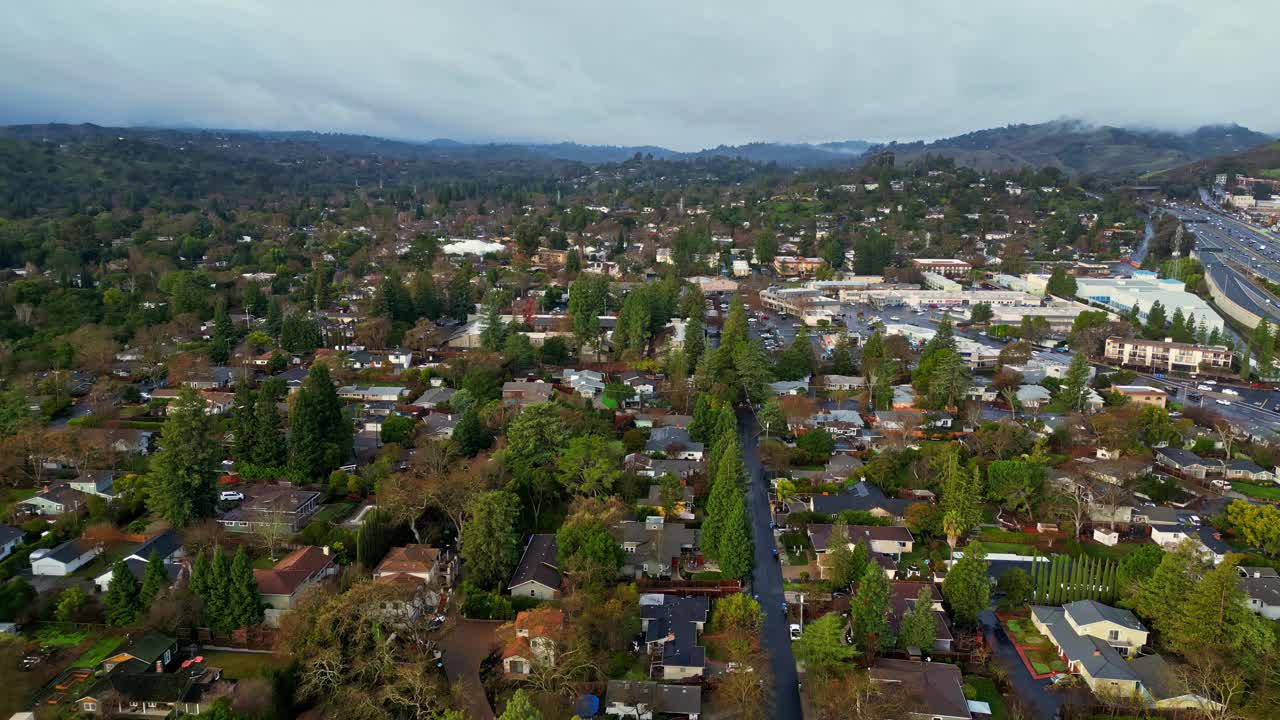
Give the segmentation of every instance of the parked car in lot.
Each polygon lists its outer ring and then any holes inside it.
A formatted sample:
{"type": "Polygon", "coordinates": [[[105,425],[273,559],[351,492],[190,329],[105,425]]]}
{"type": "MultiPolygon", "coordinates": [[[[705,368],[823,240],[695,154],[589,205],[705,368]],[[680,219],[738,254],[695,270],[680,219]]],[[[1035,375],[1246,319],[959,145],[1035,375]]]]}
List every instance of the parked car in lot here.
{"type": "Polygon", "coordinates": [[[238,491],[221,491],[219,495],[219,501],[243,501],[245,498],[244,494],[238,491]]]}

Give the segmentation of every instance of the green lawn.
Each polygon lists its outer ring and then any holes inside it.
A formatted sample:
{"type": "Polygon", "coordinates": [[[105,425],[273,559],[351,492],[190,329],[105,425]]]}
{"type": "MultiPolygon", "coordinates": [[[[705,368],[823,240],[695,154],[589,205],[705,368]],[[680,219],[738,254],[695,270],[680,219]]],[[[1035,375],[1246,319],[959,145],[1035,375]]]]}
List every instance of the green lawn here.
{"type": "Polygon", "coordinates": [[[356,503],[347,501],[324,505],[318,513],[312,518],[311,522],[322,522],[330,524],[336,524],[344,520],[353,513],[356,507],[356,503]]]}
{"type": "Polygon", "coordinates": [[[1020,543],[998,542],[993,542],[981,541],[982,549],[987,553],[1004,553],[1031,556],[1037,554],[1035,546],[1020,543]]]}
{"type": "Polygon", "coordinates": [[[7,519],[14,505],[18,502],[32,497],[35,493],[35,489],[23,488],[7,488],[0,490],[0,519],[7,519]]]}
{"type": "Polygon", "coordinates": [[[71,666],[77,668],[94,668],[111,654],[122,642],[122,637],[108,636],[100,639],[80,656],[71,666]]]}
{"type": "Polygon", "coordinates": [[[1250,498],[1269,500],[1280,500],[1280,486],[1272,486],[1261,485],[1237,481],[1232,483],[1232,489],[1250,498]]]}
{"type": "Polygon", "coordinates": [[[85,631],[63,630],[56,628],[46,628],[39,631],[36,635],[36,639],[43,645],[66,646],[73,646],[79,644],[89,637],[89,633],[85,631]]]}
{"type": "Polygon", "coordinates": [[[289,663],[288,658],[272,654],[215,651],[202,653],[208,666],[221,668],[227,677],[235,679],[246,679],[259,677],[263,670],[283,667],[289,663]]]}
{"type": "Polygon", "coordinates": [[[1040,633],[1029,618],[1013,618],[1004,621],[1006,629],[1015,640],[1018,645],[1022,647],[1036,674],[1044,674],[1052,672],[1066,672],[1066,665],[1058,656],[1056,651],[1049,639],[1040,633]]]}
{"type": "Polygon", "coordinates": [[[985,544],[989,542],[994,543],[1035,545],[1039,540],[1041,536],[1033,534],[1020,532],[1014,532],[1001,529],[983,529],[979,534],[977,538],[985,544]]]}
{"type": "Polygon", "coordinates": [[[1097,543],[1084,543],[1076,541],[1068,541],[1065,546],[1066,554],[1076,557],[1082,554],[1090,557],[1119,562],[1140,547],[1145,543],[1120,543],[1114,546],[1108,546],[1097,543]]]}
{"type": "Polygon", "coordinates": [[[977,691],[977,700],[990,704],[992,720],[1007,720],[1007,713],[1002,696],[997,690],[993,681],[989,678],[973,675],[966,675],[963,680],[977,691]]]}

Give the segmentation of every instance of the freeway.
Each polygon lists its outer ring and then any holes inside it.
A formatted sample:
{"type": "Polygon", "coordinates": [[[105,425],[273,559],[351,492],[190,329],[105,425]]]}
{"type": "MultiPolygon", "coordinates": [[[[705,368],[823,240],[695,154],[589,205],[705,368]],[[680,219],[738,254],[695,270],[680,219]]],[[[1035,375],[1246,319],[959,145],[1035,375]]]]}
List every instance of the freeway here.
{"type": "Polygon", "coordinates": [[[1280,249],[1274,241],[1231,219],[1200,207],[1187,206],[1174,203],[1166,208],[1185,222],[1193,223],[1189,228],[1197,235],[1196,250],[1201,263],[1214,282],[1228,298],[1252,314],[1269,318],[1274,322],[1280,321],[1280,300],[1255,286],[1247,277],[1245,273],[1254,273],[1271,281],[1280,283],[1280,249]]]}
{"type": "Polygon", "coordinates": [[[1169,378],[1157,378],[1147,373],[1139,373],[1144,383],[1160,387],[1168,392],[1171,400],[1186,406],[1198,405],[1214,411],[1240,430],[1263,439],[1271,439],[1280,429],[1280,394],[1275,391],[1244,386],[1229,386],[1224,384],[1208,385],[1194,381],[1169,378]],[[1191,400],[1189,395],[1196,395],[1199,399],[1191,400]]]}

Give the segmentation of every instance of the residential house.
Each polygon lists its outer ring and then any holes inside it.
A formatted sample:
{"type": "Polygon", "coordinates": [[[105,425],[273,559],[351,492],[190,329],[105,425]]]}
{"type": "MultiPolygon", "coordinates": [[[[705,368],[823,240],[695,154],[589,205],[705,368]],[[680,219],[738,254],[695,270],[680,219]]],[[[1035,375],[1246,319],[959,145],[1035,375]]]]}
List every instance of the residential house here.
{"type": "Polygon", "coordinates": [[[894,520],[902,518],[907,507],[920,500],[889,498],[877,487],[865,481],[859,481],[839,493],[807,496],[800,504],[804,509],[831,515],[848,510],[866,511],[876,516],[894,520]]]}
{"type": "Polygon", "coordinates": [[[823,376],[823,385],[830,392],[843,392],[848,393],[861,391],[865,384],[865,379],[861,376],[850,376],[830,374],[823,376]]]}
{"type": "Polygon", "coordinates": [[[1019,406],[1023,409],[1030,412],[1037,412],[1050,402],[1051,398],[1050,392],[1045,388],[1039,385],[1034,385],[1024,384],[1019,386],[1016,392],[1016,400],[1019,406]]]}
{"type": "Polygon", "coordinates": [[[1152,708],[1162,711],[1193,710],[1209,717],[1215,717],[1222,708],[1221,703],[1192,692],[1183,677],[1159,654],[1149,654],[1131,659],[1128,664],[1130,669],[1139,680],[1143,697],[1152,708]]]}
{"type": "Polygon", "coordinates": [[[915,404],[915,398],[914,389],[910,384],[904,385],[893,386],[892,409],[896,410],[913,408],[915,404]]]}
{"type": "Polygon", "coordinates": [[[444,440],[451,438],[453,430],[461,419],[461,415],[434,413],[423,417],[420,424],[422,432],[432,438],[444,440]]]}
{"type": "Polygon", "coordinates": [[[229,532],[258,532],[269,526],[275,526],[289,533],[295,533],[301,530],[307,519],[317,510],[322,493],[281,485],[257,485],[243,489],[246,498],[239,506],[224,513],[217,521],[229,532]]]}
{"type": "Polygon", "coordinates": [[[553,665],[556,661],[563,635],[565,620],[565,612],[557,608],[539,608],[518,613],[513,623],[514,634],[503,650],[503,670],[509,675],[528,675],[536,665],[553,665]]]}
{"type": "Polygon", "coordinates": [[[113,485],[116,473],[112,470],[87,470],[81,472],[75,479],[68,481],[67,485],[73,489],[88,495],[94,495],[108,499],[114,499],[113,485]]]}
{"type": "MultiPolygon", "coordinates": [[[[901,526],[883,526],[849,525],[849,538],[845,542],[851,549],[857,544],[863,544],[868,548],[869,559],[879,564],[891,580],[896,576],[898,562],[903,553],[911,553],[913,546],[913,539],[909,530],[901,526]]],[[[827,552],[838,540],[831,537],[832,524],[811,523],[807,527],[807,533],[818,556],[818,563],[820,570],[824,575],[829,556],[827,552]]]]}
{"type": "Polygon", "coordinates": [[[440,588],[449,588],[453,586],[457,570],[457,561],[450,551],[421,544],[411,544],[405,546],[391,548],[383,559],[375,569],[373,574],[375,578],[383,578],[400,575],[416,578],[424,584],[440,588]]]}
{"type": "Polygon", "coordinates": [[[305,546],[287,554],[270,570],[254,569],[254,575],[262,601],[266,609],[265,620],[268,624],[277,624],[280,618],[310,585],[337,574],[337,566],[327,548],[305,546]]]}
{"type": "Polygon", "coordinates": [[[344,399],[362,402],[373,402],[377,401],[392,402],[399,402],[408,392],[408,388],[397,386],[344,386],[338,389],[338,396],[344,399]]]}
{"type": "Polygon", "coordinates": [[[652,454],[661,453],[667,457],[681,460],[702,461],[704,453],[704,444],[693,441],[687,429],[678,427],[655,427],[651,431],[645,446],[645,452],[652,454]]]}
{"type": "Polygon", "coordinates": [[[1217,530],[1211,526],[1196,523],[1174,525],[1151,525],[1151,540],[1169,551],[1185,541],[1189,541],[1203,558],[1216,565],[1221,563],[1227,555],[1235,551],[1230,544],[1225,541],[1217,530]]]}
{"type": "MultiPolygon", "coordinates": [[[[695,496],[692,488],[686,484],[681,483],[679,493],[679,497],[673,504],[673,517],[689,520],[694,519],[693,509],[695,496]]],[[[644,506],[652,507],[665,516],[663,509],[662,485],[658,482],[649,486],[648,493],[643,502],[644,506]]]]}
{"type": "Polygon", "coordinates": [[[641,720],[651,720],[663,716],[677,716],[694,720],[698,720],[701,712],[701,687],[697,685],[682,685],[666,684],[645,680],[609,680],[606,689],[604,714],[608,716],[641,720]]]}
{"type": "Polygon", "coordinates": [[[562,578],[557,559],[558,549],[554,533],[530,535],[525,549],[508,585],[510,596],[531,597],[549,601],[558,595],[561,587],[562,578]]]}
{"type": "MultiPolygon", "coordinates": [[[[168,529],[144,542],[127,555],[121,558],[132,575],[141,583],[152,555],[156,556],[163,566],[171,586],[176,582],[182,571],[182,559],[185,555],[180,538],[175,531],[168,529]]],[[[94,579],[94,583],[100,592],[108,592],[114,568],[109,568],[105,572],[94,579]]]]}
{"type": "Polygon", "coordinates": [[[586,398],[596,398],[602,396],[606,385],[606,379],[603,373],[590,370],[581,370],[565,369],[562,376],[564,383],[568,385],[579,395],[586,398]]]}
{"type": "Polygon", "coordinates": [[[920,648],[926,653],[930,650],[949,652],[952,648],[953,636],[943,606],[943,597],[936,582],[891,581],[890,609],[889,624],[896,636],[899,629],[902,619],[916,604],[922,589],[930,593],[931,604],[935,617],[935,641],[932,648],[920,648]]]}
{"type": "Polygon", "coordinates": [[[961,672],[957,666],[949,664],[885,658],[877,658],[874,665],[868,670],[870,678],[876,683],[891,689],[887,694],[902,701],[905,707],[907,717],[917,720],[969,720],[973,717],[961,683],[961,672]]]}
{"type": "Polygon", "coordinates": [[[1168,393],[1158,388],[1145,385],[1113,385],[1110,390],[1127,398],[1129,402],[1139,405],[1148,405],[1165,408],[1168,397],[1168,393]]]}
{"type": "Polygon", "coordinates": [[[709,614],[709,600],[705,597],[686,597],[656,594],[642,594],[639,600],[644,642],[651,659],[650,678],[666,680],[679,680],[703,676],[705,668],[705,649],[698,643],[709,614]]]}
{"type": "Polygon", "coordinates": [[[849,409],[834,409],[824,412],[817,413],[801,420],[799,425],[806,429],[824,429],[833,436],[848,438],[859,436],[865,428],[865,423],[857,411],[849,409]]]}
{"type": "Polygon", "coordinates": [[[1223,464],[1221,460],[1213,459],[1205,459],[1188,450],[1172,447],[1155,448],[1155,458],[1156,466],[1173,475],[1203,480],[1209,475],[1221,473],[1223,469],[1223,464]]]}
{"type": "Polygon", "coordinates": [[[456,392],[454,388],[442,387],[427,388],[419,397],[410,404],[412,406],[430,410],[434,410],[448,404],[451,399],[456,392]]]}
{"type": "Polygon", "coordinates": [[[1147,641],[1149,633],[1131,612],[1089,600],[1069,603],[1061,607],[1032,605],[1031,612],[1033,625],[1051,641],[1065,659],[1071,672],[1079,673],[1093,692],[1133,696],[1141,692],[1141,681],[1125,661],[1126,657],[1135,657],[1147,641]]]}
{"type": "Polygon", "coordinates": [[[91,496],[87,493],[74,489],[69,484],[58,484],[45,489],[29,498],[16,502],[15,507],[25,510],[33,514],[46,516],[63,514],[69,512],[79,512],[86,509],[86,504],[91,496]]]}
{"type": "Polygon", "coordinates": [[[637,371],[628,371],[618,375],[619,382],[631,388],[635,393],[634,397],[630,402],[641,404],[650,399],[655,395],[657,387],[657,380],[650,374],[637,371]]]}
{"type": "Polygon", "coordinates": [[[25,536],[25,532],[19,528],[5,524],[0,524],[0,559],[6,558],[11,553],[22,543],[25,536]]]}
{"type": "Polygon", "coordinates": [[[554,394],[554,389],[550,384],[542,382],[510,381],[504,383],[502,387],[502,401],[505,406],[518,407],[550,401],[554,394]]]}
{"type": "Polygon", "coordinates": [[[52,549],[36,549],[29,555],[33,575],[65,577],[69,575],[90,562],[102,552],[102,546],[79,538],[73,538],[52,549]]]}
{"type": "Polygon", "coordinates": [[[1275,474],[1262,468],[1253,461],[1248,459],[1237,458],[1227,462],[1223,469],[1224,478],[1229,480],[1236,479],[1241,479],[1259,482],[1274,482],[1276,478],[1275,474]]]}
{"type": "Polygon", "coordinates": [[[642,521],[623,521],[611,527],[611,533],[627,555],[622,571],[626,574],[636,576],[670,577],[677,573],[682,564],[694,558],[698,545],[699,531],[677,522],[665,522],[661,516],[654,516],[642,521]]]}
{"type": "Polygon", "coordinates": [[[702,470],[703,465],[702,461],[661,458],[653,458],[640,453],[633,453],[624,457],[624,468],[635,473],[640,476],[650,478],[656,478],[666,474],[670,474],[681,479],[685,479],[702,470]]]}
{"type": "Polygon", "coordinates": [[[88,715],[104,714],[114,717],[162,718],[200,714],[209,709],[216,700],[226,694],[224,689],[229,683],[221,680],[221,669],[209,666],[199,657],[181,662],[177,667],[169,667],[176,657],[177,644],[174,639],[157,633],[149,633],[130,645],[128,649],[105,661],[106,674],[72,703],[79,711],[88,715]]]}
{"type": "Polygon", "coordinates": [[[1238,566],[1237,571],[1240,575],[1238,583],[1247,596],[1246,605],[1255,612],[1270,620],[1280,620],[1280,576],[1274,568],[1253,566],[1238,566]]]}

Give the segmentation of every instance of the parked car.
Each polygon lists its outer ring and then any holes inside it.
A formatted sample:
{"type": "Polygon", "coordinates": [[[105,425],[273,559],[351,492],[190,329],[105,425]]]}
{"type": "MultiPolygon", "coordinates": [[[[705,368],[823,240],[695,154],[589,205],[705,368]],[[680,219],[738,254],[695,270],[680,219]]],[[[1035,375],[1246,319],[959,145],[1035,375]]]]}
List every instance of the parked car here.
{"type": "Polygon", "coordinates": [[[244,494],[238,491],[221,491],[219,495],[219,501],[243,501],[245,498],[244,494]]]}
{"type": "Polygon", "coordinates": [[[802,630],[800,625],[795,623],[791,623],[789,627],[789,631],[790,639],[793,641],[799,640],[802,634],[802,630]]]}

